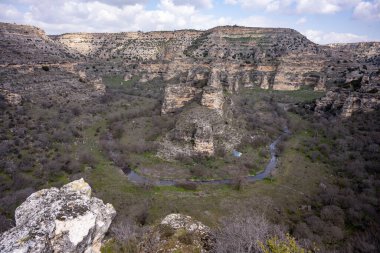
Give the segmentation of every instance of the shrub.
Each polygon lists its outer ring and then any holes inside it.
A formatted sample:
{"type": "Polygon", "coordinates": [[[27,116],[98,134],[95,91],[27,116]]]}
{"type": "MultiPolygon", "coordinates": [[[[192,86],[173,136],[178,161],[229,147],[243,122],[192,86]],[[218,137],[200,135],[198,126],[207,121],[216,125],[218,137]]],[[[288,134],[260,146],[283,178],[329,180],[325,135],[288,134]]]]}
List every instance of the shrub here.
{"type": "Polygon", "coordinates": [[[42,69],[45,71],[49,71],[50,70],[48,66],[44,65],[43,67],[42,65],[42,69]]]}
{"type": "Polygon", "coordinates": [[[296,241],[295,238],[287,234],[285,238],[284,239],[280,239],[276,236],[268,239],[265,243],[259,242],[260,247],[263,253],[306,253],[310,252],[311,253],[311,251],[306,250],[299,246],[296,241]]]}
{"type": "Polygon", "coordinates": [[[262,250],[260,242],[265,242],[269,239],[275,237],[281,239],[285,237],[279,226],[270,223],[262,214],[254,213],[247,214],[239,214],[223,220],[220,228],[215,231],[215,252],[222,253],[236,252],[237,253],[250,253],[259,252],[262,250]]]}
{"type": "Polygon", "coordinates": [[[344,221],[345,217],[344,216],[344,212],[340,207],[332,205],[330,205],[322,208],[321,213],[321,218],[325,221],[329,222],[337,226],[343,227],[344,225],[344,221]]]}
{"type": "Polygon", "coordinates": [[[193,233],[190,233],[186,231],[185,231],[178,236],[178,240],[182,243],[187,245],[191,245],[193,243],[193,239],[194,237],[193,233]]]}
{"type": "Polygon", "coordinates": [[[159,232],[162,238],[167,239],[174,235],[175,234],[175,230],[172,226],[165,224],[160,224],[158,228],[159,230],[159,232]]]}
{"type": "Polygon", "coordinates": [[[181,183],[176,183],[175,186],[183,189],[188,190],[194,191],[197,190],[197,186],[196,183],[192,182],[179,182],[181,183]]]}
{"type": "Polygon", "coordinates": [[[86,164],[90,166],[94,166],[96,164],[96,160],[95,159],[90,152],[86,151],[82,151],[79,155],[79,162],[82,164],[86,164]]]}

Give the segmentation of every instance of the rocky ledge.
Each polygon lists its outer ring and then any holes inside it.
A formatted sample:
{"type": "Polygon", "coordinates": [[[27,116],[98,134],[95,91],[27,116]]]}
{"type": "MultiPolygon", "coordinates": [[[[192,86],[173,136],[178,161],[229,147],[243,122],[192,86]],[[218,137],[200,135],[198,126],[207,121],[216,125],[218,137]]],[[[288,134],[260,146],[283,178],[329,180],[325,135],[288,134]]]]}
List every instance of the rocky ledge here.
{"type": "Polygon", "coordinates": [[[0,235],[0,252],[4,253],[11,252],[25,253],[38,252],[84,252],[89,253],[96,252],[100,252],[101,242],[111,223],[116,214],[115,210],[111,204],[104,204],[102,200],[91,196],[91,188],[82,178],[65,185],[61,189],[56,188],[44,189],[34,193],[27,198],[16,210],[15,214],[16,226],[0,235]]]}

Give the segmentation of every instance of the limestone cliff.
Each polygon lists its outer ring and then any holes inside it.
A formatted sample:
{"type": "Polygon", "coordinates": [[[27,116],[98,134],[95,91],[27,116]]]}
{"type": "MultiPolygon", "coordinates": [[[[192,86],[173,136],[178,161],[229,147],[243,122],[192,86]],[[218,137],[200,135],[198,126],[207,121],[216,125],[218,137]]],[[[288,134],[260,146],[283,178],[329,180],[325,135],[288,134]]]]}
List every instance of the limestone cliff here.
{"type": "MultiPolygon", "coordinates": [[[[338,84],[337,87],[330,89],[326,94],[326,96],[316,101],[315,113],[320,115],[326,113],[340,116],[344,118],[352,116],[352,114],[360,112],[363,113],[369,112],[380,109],[380,68],[376,69],[376,60],[373,64],[373,54],[371,57],[371,61],[367,61],[366,66],[359,57],[356,64],[362,67],[351,67],[349,72],[346,75],[345,80],[338,84]]],[[[365,45],[358,44],[359,48],[361,48],[365,45]]],[[[362,55],[363,58],[368,59],[366,55],[362,55]]],[[[354,46],[350,44],[350,48],[354,46]]],[[[367,52],[371,55],[370,51],[367,52]]]]}
{"type": "Polygon", "coordinates": [[[5,253],[17,252],[21,253],[44,252],[70,252],[75,253],[84,252],[89,253],[94,252],[100,252],[101,242],[111,223],[116,214],[115,210],[111,204],[104,204],[102,200],[91,196],[91,187],[82,179],[64,185],[60,190],[56,188],[44,189],[34,193],[27,198],[16,210],[15,214],[16,226],[0,235],[0,252],[5,253]]]}
{"type": "Polygon", "coordinates": [[[2,57],[0,59],[0,64],[22,64],[26,62],[31,63],[52,63],[72,61],[79,57],[79,53],[49,38],[42,29],[36,27],[24,25],[17,25],[0,22],[0,53],[2,57]]]}
{"type": "Polygon", "coordinates": [[[99,76],[91,75],[86,68],[80,65],[81,60],[80,55],[77,51],[49,38],[41,29],[31,26],[0,23],[0,51],[1,55],[0,64],[0,86],[1,94],[5,97],[9,104],[20,104],[21,100],[43,103],[50,101],[57,103],[65,103],[69,100],[74,101],[81,101],[90,99],[91,97],[104,94],[105,88],[99,76]]]}

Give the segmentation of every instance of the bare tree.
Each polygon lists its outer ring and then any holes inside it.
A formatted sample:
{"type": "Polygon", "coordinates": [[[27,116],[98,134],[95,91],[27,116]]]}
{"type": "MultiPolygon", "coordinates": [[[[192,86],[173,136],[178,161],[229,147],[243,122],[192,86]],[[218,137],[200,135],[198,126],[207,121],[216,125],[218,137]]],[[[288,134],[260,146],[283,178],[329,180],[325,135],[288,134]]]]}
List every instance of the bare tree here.
{"type": "Polygon", "coordinates": [[[235,215],[222,221],[221,227],[215,232],[216,238],[215,252],[222,253],[249,253],[262,252],[259,242],[265,243],[270,238],[276,236],[279,238],[284,238],[285,236],[279,226],[272,224],[265,218],[263,214],[252,213],[248,215],[235,215]]]}
{"type": "Polygon", "coordinates": [[[132,240],[136,240],[138,238],[140,230],[141,230],[133,220],[128,217],[123,217],[122,219],[118,219],[114,222],[113,223],[111,227],[111,232],[118,241],[122,243],[127,243],[132,240]]]}

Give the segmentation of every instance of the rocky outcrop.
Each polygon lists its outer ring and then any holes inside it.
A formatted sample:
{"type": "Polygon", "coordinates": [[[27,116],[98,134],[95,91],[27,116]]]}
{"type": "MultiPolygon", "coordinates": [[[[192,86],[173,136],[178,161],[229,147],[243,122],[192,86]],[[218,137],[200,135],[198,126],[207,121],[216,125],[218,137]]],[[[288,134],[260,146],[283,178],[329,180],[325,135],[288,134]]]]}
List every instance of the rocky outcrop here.
{"type": "Polygon", "coordinates": [[[50,38],[76,51],[89,58],[106,59],[121,57],[126,60],[160,60],[171,59],[183,56],[182,52],[186,47],[190,45],[193,40],[199,36],[202,32],[193,30],[178,30],[180,31],[156,32],[134,32],[112,33],[74,33],[55,36],[50,36],[50,38]]]}
{"type": "Polygon", "coordinates": [[[198,90],[194,87],[189,86],[185,85],[172,84],[168,84],[165,90],[164,100],[161,111],[164,114],[171,113],[169,112],[174,112],[178,109],[183,107],[186,103],[192,100],[195,96],[198,90]]]}
{"type": "Polygon", "coordinates": [[[111,204],[104,204],[102,200],[91,196],[91,188],[82,178],[65,185],[59,189],[56,188],[44,189],[34,193],[27,198],[16,210],[15,214],[16,226],[0,235],[0,252],[4,253],[11,252],[27,253],[38,252],[84,252],[88,253],[93,252],[100,252],[101,242],[113,219],[116,214],[115,210],[111,204]]]}
{"type": "Polygon", "coordinates": [[[322,115],[326,113],[340,116],[344,118],[350,117],[353,114],[358,112],[365,113],[380,109],[380,70],[375,72],[369,72],[368,67],[366,72],[362,72],[355,78],[351,79],[340,85],[344,87],[330,89],[324,97],[316,101],[316,105],[314,109],[315,113],[319,115],[322,115]]]}
{"type": "Polygon", "coordinates": [[[214,241],[210,228],[188,216],[180,214],[169,214],[161,221],[159,225],[155,226],[139,245],[140,252],[153,252],[168,253],[181,252],[185,253],[198,252],[211,252],[214,241]]]}
{"type": "Polygon", "coordinates": [[[203,90],[201,102],[202,106],[204,106],[208,108],[216,111],[217,113],[222,114],[223,112],[224,96],[222,88],[217,88],[210,86],[209,87],[205,87],[203,90]]]}
{"type": "Polygon", "coordinates": [[[0,89],[0,94],[3,98],[4,96],[5,101],[8,105],[15,106],[20,105],[22,102],[22,96],[16,93],[8,92],[10,91],[6,90],[0,89]]]}
{"type": "Polygon", "coordinates": [[[208,124],[204,124],[197,126],[196,131],[194,137],[194,149],[196,153],[201,154],[207,155],[209,156],[214,154],[214,146],[213,135],[212,126],[208,124]]]}
{"type": "Polygon", "coordinates": [[[374,111],[380,109],[380,93],[373,93],[355,92],[348,90],[342,89],[336,88],[338,89],[331,90],[327,92],[326,96],[316,101],[316,106],[314,110],[316,114],[321,115],[328,113],[328,114],[337,115],[346,118],[351,116],[355,113],[366,113],[374,111]]]}
{"type": "Polygon", "coordinates": [[[166,136],[161,140],[158,155],[165,159],[172,159],[181,156],[190,156],[203,155],[210,156],[214,154],[216,150],[232,151],[240,142],[244,131],[235,125],[235,121],[231,118],[231,114],[227,108],[224,114],[217,113],[217,111],[198,104],[193,104],[189,107],[182,111],[174,128],[166,134],[166,136]]]}
{"type": "Polygon", "coordinates": [[[323,53],[319,54],[311,53],[313,54],[306,53],[300,54],[288,55],[281,58],[281,62],[278,66],[274,81],[273,88],[275,90],[297,90],[305,86],[314,88],[320,90],[325,90],[325,79],[323,71],[327,59],[323,53]]]}

